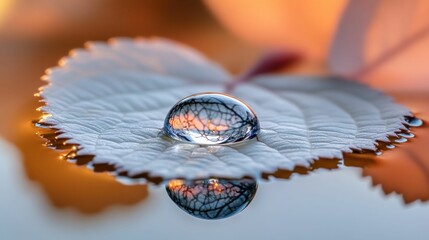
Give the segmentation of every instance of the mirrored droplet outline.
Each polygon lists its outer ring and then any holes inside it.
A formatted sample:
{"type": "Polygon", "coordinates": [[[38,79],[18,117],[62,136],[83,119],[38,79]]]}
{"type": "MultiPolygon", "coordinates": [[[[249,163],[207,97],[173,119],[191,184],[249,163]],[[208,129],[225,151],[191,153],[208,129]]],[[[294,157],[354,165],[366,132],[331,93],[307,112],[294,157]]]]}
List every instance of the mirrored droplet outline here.
{"type": "Polygon", "coordinates": [[[246,208],[253,199],[257,191],[258,183],[252,179],[226,180],[228,179],[209,178],[209,179],[191,181],[177,180],[171,180],[166,185],[166,190],[169,196],[178,207],[194,217],[210,220],[222,219],[233,216],[246,208]]]}

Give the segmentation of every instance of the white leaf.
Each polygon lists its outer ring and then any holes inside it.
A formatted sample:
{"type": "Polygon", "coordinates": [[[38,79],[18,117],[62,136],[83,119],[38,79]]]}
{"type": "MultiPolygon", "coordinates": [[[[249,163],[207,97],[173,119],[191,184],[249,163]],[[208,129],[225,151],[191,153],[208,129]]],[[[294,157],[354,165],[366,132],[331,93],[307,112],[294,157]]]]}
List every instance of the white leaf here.
{"type": "Polygon", "coordinates": [[[237,145],[203,146],[177,142],[162,136],[163,121],[169,110],[177,101],[190,94],[209,91],[222,92],[232,77],[222,69],[187,47],[165,40],[140,40],[119,39],[108,44],[91,43],[86,50],[75,50],[70,57],[62,60],[62,66],[51,69],[45,78],[49,84],[42,89],[41,94],[46,104],[41,110],[49,114],[41,121],[60,130],[59,138],[68,138],[67,143],[79,145],[78,155],[94,155],[92,164],[112,164],[117,173],[127,172],[129,177],[144,173],[152,177],[158,176],[166,178],[205,178],[211,176],[237,178],[245,176],[259,177],[263,172],[272,173],[279,168],[291,170],[297,165],[307,166],[314,160],[320,158],[342,158],[342,152],[349,152],[353,149],[376,149],[376,141],[388,141],[387,136],[395,136],[395,132],[403,128],[404,115],[410,115],[409,111],[382,94],[365,86],[329,77],[314,77],[271,75],[261,76],[236,86],[230,93],[248,103],[256,111],[262,128],[258,138],[237,145]]]}

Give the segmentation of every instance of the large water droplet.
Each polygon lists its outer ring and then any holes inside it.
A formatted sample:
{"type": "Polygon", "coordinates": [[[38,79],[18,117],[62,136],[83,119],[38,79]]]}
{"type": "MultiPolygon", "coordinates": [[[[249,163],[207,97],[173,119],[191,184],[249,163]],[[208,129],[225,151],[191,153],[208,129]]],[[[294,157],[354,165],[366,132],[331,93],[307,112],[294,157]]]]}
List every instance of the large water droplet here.
{"type": "Polygon", "coordinates": [[[216,93],[202,93],[189,96],[183,99],[173,106],[167,115],[164,124],[164,133],[174,139],[182,141],[205,145],[223,144],[234,143],[253,138],[257,135],[260,129],[259,122],[255,114],[250,107],[240,100],[224,94],[216,93]]]}
{"type": "Polygon", "coordinates": [[[213,179],[199,180],[187,182],[180,180],[171,180],[166,186],[167,193],[174,202],[183,210],[193,216],[204,219],[219,219],[229,217],[241,211],[248,206],[248,205],[255,196],[257,189],[257,184],[255,180],[249,179],[233,180],[213,179]]]}

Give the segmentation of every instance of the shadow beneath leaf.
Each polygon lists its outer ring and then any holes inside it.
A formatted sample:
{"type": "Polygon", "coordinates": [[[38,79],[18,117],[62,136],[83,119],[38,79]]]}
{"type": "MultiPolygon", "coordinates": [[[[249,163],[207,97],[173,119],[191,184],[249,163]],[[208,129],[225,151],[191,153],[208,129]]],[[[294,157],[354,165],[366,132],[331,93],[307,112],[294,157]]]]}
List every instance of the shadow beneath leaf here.
{"type": "Polygon", "coordinates": [[[308,175],[313,172],[320,169],[331,170],[339,169],[342,167],[357,167],[363,169],[374,164],[375,164],[376,158],[375,154],[371,153],[363,153],[359,154],[356,153],[352,154],[344,154],[344,160],[334,159],[327,159],[323,158],[318,160],[311,164],[309,168],[300,166],[295,167],[293,171],[280,169],[275,172],[271,174],[265,173],[262,176],[263,179],[268,179],[272,177],[282,179],[289,179],[293,175],[308,175]]]}

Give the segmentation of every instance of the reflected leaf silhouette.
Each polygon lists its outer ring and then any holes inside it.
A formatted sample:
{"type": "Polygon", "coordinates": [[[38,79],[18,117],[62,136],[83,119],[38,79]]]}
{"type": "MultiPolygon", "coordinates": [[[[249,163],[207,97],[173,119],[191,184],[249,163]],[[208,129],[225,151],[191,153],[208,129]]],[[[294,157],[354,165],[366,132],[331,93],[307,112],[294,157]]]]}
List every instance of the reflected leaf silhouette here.
{"type": "Polygon", "coordinates": [[[275,172],[271,174],[263,174],[262,178],[266,179],[270,179],[272,177],[282,179],[289,179],[293,175],[308,175],[314,171],[321,169],[328,170],[333,170],[338,169],[343,166],[346,167],[352,167],[363,168],[370,165],[374,164],[374,159],[376,155],[368,152],[369,153],[360,153],[358,154],[354,153],[348,154],[344,154],[343,160],[337,159],[331,159],[323,158],[316,161],[308,167],[296,166],[292,171],[283,169],[280,169],[275,172]]]}
{"type": "Polygon", "coordinates": [[[374,185],[380,185],[386,195],[394,192],[403,196],[404,203],[410,203],[418,200],[425,201],[429,201],[429,161],[416,154],[411,149],[398,149],[394,157],[389,154],[385,154],[388,156],[383,156],[380,158],[376,158],[376,163],[369,167],[363,169],[363,176],[370,176],[374,185]]]}
{"type": "Polygon", "coordinates": [[[166,186],[166,189],[169,196],[177,206],[194,217],[211,220],[226,218],[238,213],[248,206],[256,194],[257,188],[257,181],[250,179],[233,180],[210,178],[212,179],[198,180],[193,181],[173,180],[169,181],[166,186]]]}
{"type": "MultiPolygon", "coordinates": [[[[401,195],[406,205],[417,200],[424,201],[429,201],[429,158],[427,154],[427,144],[429,141],[429,128],[425,126],[418,128],[412,130],[416,133],[416,138],[411,139],[410,142],[398,145],[394,151],[388,151],[380,157],[374,158],[375,163],[363,169],[363,176],[370,176],[374,185],[380,185],[386,195],[393,192],[401,195]]],[[[412,107],[415,112],[419,113],[418,116],[424,119],[429,119],[427,100],[423,97],[417,95],[412,97],[408,96],[399,98],[401,101],[412,107]]]]}
{"type": "Polygon", "coordinates": [[[320,169],[330,170],[339,169],[341,166],[346,167],[353,167],[362,168],[362,177],[370,177],[374,186],[380,185],[385,195],[393,193],[401,195],[406,205],[417,200],[425,202],[429,200],[429,160],[423,150],[429,136],[429,129],[424,129],[416,134],[424,134],[427,138],[414,140],[410,143],[402,144],[393,151],[385,151],[382,156],[377,156],[373,153],[355,154],[345,154],[343,161],[332,159],[321,159],[307,168],[303,167],[296,167],[293,171],[285,170],[279,170],[272,174],[265,174],[262,176],[266,179],[273,177],[281,179],[288,179],[294,175],[308,175],[320,169]],[[416,144],[416,142],[421,142],[421,144],[416,144]]]}
{"type": "Polygon", "coordinates": [[[142,185],[126,186],[118,182],[111,176],[107,173],[101,173],[95,174],[90,170],[83,166],[78,166],[59,158],[60,153],[49,149],[41,145],[42,139],[34,133],[35,127],[30,123],[30,119],[36,119],[39,115],[34,110],[37,103],[34,99],[34,104],[23,110],[24,115],[20,116],[16,122],[21,124],[19,134],[14,142],[22,152],[24,169],[29,179],[40,184],[53,206],[60,208],[72,208],[84,214],[95,214],[103,211],[110,207],[118,205],[125,205],[129,206],[137,204],[143,201],[147,198],[148,194],[147,185],[142,185]]]}

